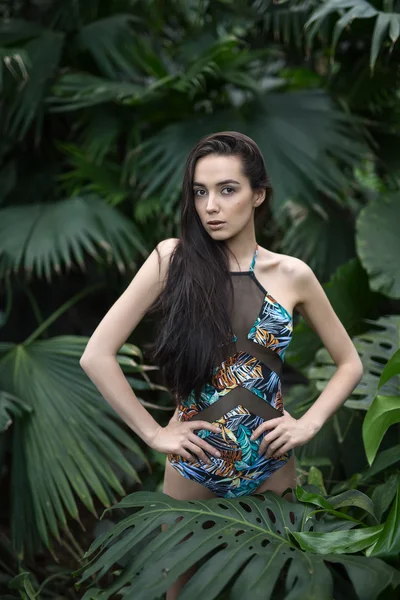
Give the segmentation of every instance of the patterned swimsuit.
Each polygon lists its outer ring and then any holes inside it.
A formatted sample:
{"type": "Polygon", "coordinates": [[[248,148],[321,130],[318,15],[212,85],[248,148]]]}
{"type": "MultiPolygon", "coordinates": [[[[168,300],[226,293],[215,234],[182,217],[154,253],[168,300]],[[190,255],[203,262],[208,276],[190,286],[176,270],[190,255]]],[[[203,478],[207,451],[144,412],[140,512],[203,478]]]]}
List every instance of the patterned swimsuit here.
{"type": "Polygon", "coordinates": [[[258,447],[268,431],[263,433],[254,441],[249,440],[252,432],[267,419],[283,416],[283,408],[280,376],[285,352],[292,338],[293,322],[290,313],[266,291],[255,275],[254,270],[258,249],[257,243],[249,271],[231,272],[234,293],[232,316],[233,339],[221,348],[221,361],[214,370],[210,382],[203,386],[200,401],[195,403],[193,392],[178,405],[178,419],[184,421],[197,419],[219,424],[221,431],[216,433],[203,429],[196,430],[198,435],[220,451],[221,457],[216,457],[205,451],[212,464],[207,464],[200,460],[192,462],[176,454],[168,454],[168,459],[174,468],[185,477],[206,486],[218,497],[231,498],[250,494],[275,471],[286,464],[292,454],[292,450],[279,457],[267,457],[258,455],[258,447]]]}

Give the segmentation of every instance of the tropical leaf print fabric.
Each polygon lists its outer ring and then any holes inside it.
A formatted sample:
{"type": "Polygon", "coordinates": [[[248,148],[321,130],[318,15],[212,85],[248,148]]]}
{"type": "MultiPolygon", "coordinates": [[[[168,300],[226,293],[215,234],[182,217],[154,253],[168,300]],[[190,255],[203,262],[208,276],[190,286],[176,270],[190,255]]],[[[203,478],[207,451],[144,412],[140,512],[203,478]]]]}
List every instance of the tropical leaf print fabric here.
{"type": "Polygon", "coordinates": [[[261,311],[248,335],[248,339],[252,339],[256,343],[260,344],[277,352],[283,360],[285,352],[291,340],[293,330],[291,317],[287,311],[270,295],[266,294],[261,311]]]}
{"type": "MultiPolygon", "coordinates": [[[[257,307],[258,315],[249,330],[242,331],[241,335],[234,335],[232,340],[235,344],[236,350],[216,367],[209,382],[204,387],[197,403],[193,392],[178,405],[178,419],[184,421],[191,420],[211,405],[220,402],[222,407],[226,396],[235,389],[243,388],[260,398],[282,414],[283,408],[280,375],[266,364],[271,353],[280,357],[279,363],[283,362],[285,352],[292,338],[292,317],[261,285],[253,272],[258,249],[257,245],[249,272],[232,273],[232,275],[243,275],[249,278],[248,304],[257,307]],[[249,353],[249,343],[246,344],[246,351],[240,349],[241,340],[246,339],[264,348],[266,359],[260,360],[259,352],[249,353]]],[[[194,463],[178,455],[168,453],[168,458],[173,467],[182,475],[207,487],[219,497],[234,497],[250,494],[275,471],[285,464],[292,454],[292,450],[281,456],[274,456],[267,458],[258,454],[259,447],[266,434],[262,434],[257,440],[250,441],[251,433],[265,420],[246,409],[245,399],[232,409],[226,411],[214,422],[220,426],[220,432],[215,433],[202,429],[197,430],[197,435],[218,449],[222,455],[218,458],[206,453],[212,464],[204,463],[199,459],[194,463]]],[[[236,305],[242,307],[242,295],[236,305]]]]}
{"type": "Polygon", "coordinates": [[[184,477],[194,480],[212,490],[217,496],[229,498],[246,495],[255,490],[261,482],[286,463],[291,453],[284,454],[282,459],[268,458],[258,455],[258,448],[265,434],[254,441],[250,440],[251,432],[263,422],[262,418],[252,414],[244,407],[240,405],[214,422],[220,425],[222,431],[217,434],[203,429],[199,430],[198,435],[206,440],[220,451],[222,457],[218,458],[206,453],[212,462],[211,466],[200,461],[192,463],[178,456],[170,454],[169,459],[175,467],[184,477]]]}

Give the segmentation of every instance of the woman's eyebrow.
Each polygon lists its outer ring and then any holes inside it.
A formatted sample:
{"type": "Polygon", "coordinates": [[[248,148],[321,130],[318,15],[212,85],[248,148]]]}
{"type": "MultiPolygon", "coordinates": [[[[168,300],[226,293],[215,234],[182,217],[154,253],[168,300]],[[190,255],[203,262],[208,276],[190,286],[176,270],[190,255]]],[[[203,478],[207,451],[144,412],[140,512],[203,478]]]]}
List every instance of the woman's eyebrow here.
{"type": "MultiPolygon", "coordinates": [[[[219,181],[216,185],[218,186],[223,185],[230,183],[239,184],[241,183],[235,180],[225,180],[220,182],[219,181]]],[[[194,187],[195,186],[199,186],[206,187],[206,185],[198,182],[193,182],[194,187]]]]}

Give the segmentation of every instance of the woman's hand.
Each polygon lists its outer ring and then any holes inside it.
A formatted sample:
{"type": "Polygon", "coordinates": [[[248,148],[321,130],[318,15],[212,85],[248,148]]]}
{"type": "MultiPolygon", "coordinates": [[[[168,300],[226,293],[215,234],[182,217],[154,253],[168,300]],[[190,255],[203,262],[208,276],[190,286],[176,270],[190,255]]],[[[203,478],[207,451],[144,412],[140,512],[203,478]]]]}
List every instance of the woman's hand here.
{"type": "Polygon", "coordinates": [[[220,432],[220,427],[206,421],[199,420],[187,421],[179,421],[177,415],[177,410],[174,414],[166,427],[160,426],[152,440],[151,445],[157,451],[168,454],[170,453],[179,455],[191,462],[197,462],[190,452],[194,454],[205,463],[212,464],[204,450],[216,457],[220,457],[220,453],[215,447],[211,445],[194,433],[194,430],[206,429],[215,433],[220,432]]]}
{"type": "Polygon", "coordinates": [[[258,452],[260,455],[265,454],[266,459],[270,457],[279,458],[291,449],[295,447],[303,445],[314,437],[316,430],[309,424],[305,421],[294,419],[284,408],[283,413],[284,416],[266,421],[254,430],[250,439],[255,440],[264,432],[270,430],[261,442],[258,452]]]}

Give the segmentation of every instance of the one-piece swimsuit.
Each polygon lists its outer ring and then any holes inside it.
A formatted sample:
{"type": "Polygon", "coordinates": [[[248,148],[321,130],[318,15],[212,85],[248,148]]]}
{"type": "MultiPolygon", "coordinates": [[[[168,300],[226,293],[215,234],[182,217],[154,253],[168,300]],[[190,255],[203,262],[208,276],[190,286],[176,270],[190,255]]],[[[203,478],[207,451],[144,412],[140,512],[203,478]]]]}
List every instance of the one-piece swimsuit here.
{"type": "Polygon", "coordinates": [[[279,456],[267,457],[258,453],[259,446],[268,431],[264,432],[255,440],[250,440],[251,433],[266,420],[283,416],[281,374],[285,352],[292,338],[293,320],[289,312],[267,292],[254,273],[258,249],[257,243],[249,271],[232,271],[233,299],[231,318],[233,336],[221,349],[221,358],[208,381],[202,388],[200,399],[196,402],[193,390],[178,406],[178,419],[184,421],[196,419],[214,423],[220,425],[220,432],[215,433],[205,429],[194,430],[196,434],[218,449],[221,455],[217,457],[205,451],[212,464],[207,464],[193,454],[196,463],[170,452],[167,457],[171,464],[180,474],[209,488],[216,496],[230,498],[251,494],[277,470],[286,464],[292,454],[292,449],[279,456]]]}

